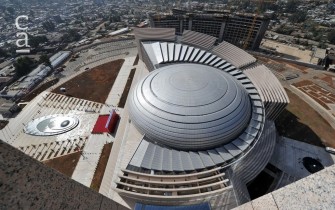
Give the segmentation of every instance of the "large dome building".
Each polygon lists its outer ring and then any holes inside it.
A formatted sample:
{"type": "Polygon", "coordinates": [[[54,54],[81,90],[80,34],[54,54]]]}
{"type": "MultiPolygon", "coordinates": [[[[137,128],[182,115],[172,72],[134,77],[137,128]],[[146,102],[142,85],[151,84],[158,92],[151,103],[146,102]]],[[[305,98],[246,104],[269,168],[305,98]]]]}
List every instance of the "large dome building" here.
{"type": "Polygon", "coordinates": [[[128,98],[127,107],[129,114],[129,122],[134,125],[142,137],[130,159],[126,167],[122,168],[118,176],[115,189],[121,197],[140,203],[159,205],[184,205],[208,202],[213,206],[219,202],[222,207],[228,209],[239,205],[250,200],[246,185],[262,171],[268,162],[273,152],[277,135],[275,130],[274,121],[289,102],[287,95],[277,79],[265,66],[257,64],[255,58],[246,52],[226,42],[217,44],[214,37],[191,31],[185,31],[182,37],[176,37],[174,29],[136,29],[135,34],[141,59],[150,72],[140,77],[128,98]]]}
{"type": "Polygon", "coordinates": [[[163,67],[151,73],[138,84],[130,100],[130,108],[131,118],[138,128],[152,141],[172,148],[186,150],[195,150],[212,149],[221,145],[229,142],[238,137],[247,126],[250,120],[252,105],[246,88],[233,77],[227,73],[208,66],[192,64],[178,64],[164,67],[163,67]]]}

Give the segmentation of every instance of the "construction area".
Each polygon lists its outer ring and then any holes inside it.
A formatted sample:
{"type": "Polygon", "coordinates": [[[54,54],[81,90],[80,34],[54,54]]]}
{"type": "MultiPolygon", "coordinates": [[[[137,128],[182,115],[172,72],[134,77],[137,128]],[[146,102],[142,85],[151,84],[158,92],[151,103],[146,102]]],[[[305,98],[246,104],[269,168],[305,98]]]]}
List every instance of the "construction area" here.
{"type": "Polygon", "coordinates": [[[270,21],[270,19],[260,15],[241,14],[237,13],[233,15],[228,13],[209,14],[189,13],[181,14],[166,15],[156,14],[150,16],[150,24],[152,28],[176,28],[176,35],[181,35],[186,30],[190,30],[206,34],[214,37],[218,39],[218,43],[224,40],[241,48],[254,50],[259,48],[260,45],[270,21]]]}
{"type": "Polygon", "coordinates": [[[306,49],[293,46],[281,43],[271,40],[267,39],[263,39],[262,43],[261,44],[262,48],[263,48],[275,51],[278,54],[283,58],[309,63],[317,64],[319,59],[319,58],[313,56],[313,51],[306,49]]]}

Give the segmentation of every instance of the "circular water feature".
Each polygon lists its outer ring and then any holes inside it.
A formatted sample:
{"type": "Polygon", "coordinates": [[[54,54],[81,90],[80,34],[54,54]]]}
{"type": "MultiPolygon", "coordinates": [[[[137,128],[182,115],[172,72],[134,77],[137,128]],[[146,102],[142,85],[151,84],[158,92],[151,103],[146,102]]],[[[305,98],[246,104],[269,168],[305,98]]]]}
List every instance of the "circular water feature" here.
{"type": "Polygon", "coordinates": [[[324,167],[318,160],[317,160],[313,158],[309,157],[305,157],[301,160],[303,160],[303,164],[307,171],[309,171],[311,173],[315,173],[325,168],[324,167]]]}
{"type": "Polygon", "coordinates": [[[78,126],[80,120],[76,117],[71,115],[48,115],[50,116],[45,116],[34,120],[28,123],[26,127],[25,128],[25,132],[28,134],[38,136],[48,136],[57,135],[68,132],[78,126]]]}

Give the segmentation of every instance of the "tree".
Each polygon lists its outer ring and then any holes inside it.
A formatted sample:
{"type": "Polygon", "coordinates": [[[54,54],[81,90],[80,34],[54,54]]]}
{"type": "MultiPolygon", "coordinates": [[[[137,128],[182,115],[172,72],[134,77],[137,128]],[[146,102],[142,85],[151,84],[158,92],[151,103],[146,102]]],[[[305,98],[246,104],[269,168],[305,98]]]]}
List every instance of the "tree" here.
{"type": "Polygon", "coordinates": [[[110,16],[110,17],[109,21],[113,23],[114,22],[120,22],[121,20],[121,19],[120,15],[114,15],[110,16]]]}
{"type": "Polygon", "coordinates": [[[33,17],[34,19],[35,15],[35,12],[32,10],[30,10],[29,13],[29,17],[33,17]]]}
{"type": "Polygon", "coordinates": [[[297,8],[300,3],[300,1],[298,0],[289,0],[286,5],[286,12],[290,13],[294,13],[297,12],[297,8]]]}
{"type": "Polygon", "coordinates": [[[50,21],[46,21],[42,24],[44,28],[48,31],[54,31],[55,30],[55,26],[53,22],[49,20],[50,21]]]}
{"type": "Polygon", "coordinates": [[[74,29],[69,29],[67,32],[67,33],[62,36],[62,40],[67,43],[77,41],[79,41],[81,37],[79,33],[74,29]]]}
{"type": "Polygon", "coordinates": [[[40,56],[39,61],[40,64],[43,64],[50,67],[51,69],[52,67],[50,60],[46,54],[44,54],[40,56]]]}
{"type": "Polygon", "coordinates": [[[137,25],[141,23],[141,20],[138,18],[136,18],[134,24],[137,25]]]}
{"type": "Polygon", "coordinates": [[[48,40],[46,36],[35,36],[29,35],[29,45],[33,47],[34,48],[38,47],[39,45],[43,43],[48,42],[48,40]]]}
{"type": "Polygon", "coordinates": [[[276,32],[281,34],[290,35],[294,30],[294,28],[290,26],[284,25],[282,25],[275,30],[276,32]]]}
{"type": "Polygon", "coordinates": [[[19,77],[21,77],[27,74],[32,70],[34,62],[33,64],[33,62],[30,58],[26,57],[21,57],[17,59],[17,60],[14,64],[16,75],[19,77]]]}
{"type": "Polygon", "coordinates": [[[13,57],[17,55],[16,53],[17,47],[16,45],[12,43],[8,43],[6,42],[3,47],[3,51],[4,49],[8,55],[9,56],[13,57]]]}
{"type": "Polygon", "coordinates": [[[327,45],[323,42],[319,42],[319,46],[317,47],[324,49],[328,48],[327,47],[327,45]]]}
{"type": "Polygon", "coordinates": [[[307,18],[307,12],[305,11],[301,11],[297,12],[290,16],[289,20],[294,23],[300,23],[304,22],[307,18]]]}
{"type": "Polygon", "coordinates": [[[7,12],[8,10],[9,14],[13,15],[15,12],[14,8],[11,7],[7,7],[7,12]]]}
{"type": "Polygon", "coordinates": [[[335,30],[331,30],[333,31],[329,32],[327,37],[329,41],[331,44],[335,44],[335,30]]]}
{"type": "Polygon", "coordinates": [[[3,49],[0,48],[0,57],[7,57],[8,56],[7,52],[3,49]]]}

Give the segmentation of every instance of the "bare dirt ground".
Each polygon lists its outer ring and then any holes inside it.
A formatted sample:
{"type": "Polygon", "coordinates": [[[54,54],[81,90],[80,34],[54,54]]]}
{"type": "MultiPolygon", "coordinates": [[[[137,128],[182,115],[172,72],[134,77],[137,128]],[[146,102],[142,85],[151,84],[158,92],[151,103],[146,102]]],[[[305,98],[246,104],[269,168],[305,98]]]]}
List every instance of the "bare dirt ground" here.
{"type": "Polygon", "coordinates": [[[90,188],[95,190],[98,191],[99,191],[100,187],[105,171],[110,154],[110,153],[112,149],[113,143],[108,143],[110,144],[105,144],[102,151],[97,167],[92,180],[90,188]]]}
{"type": "Polygon", "coordinates": [[[5,120],[0,120],[0,130],[1,130],[6,127],[6,125],[10,122],[5,120]]]}
{"type": "Polygon", "coordinates": [[[62,94],[67,96],[79,98],[96,102],[101,103],[105,103],[105,102],[119,72],[124,62],[124,59],[118,59],[120,60],[113,61],[96,67],[86,71],[54,89],[54,93],[62,94]],[[61,87],[65,88],[66,92],[64,93],[60,91],[61,87]]]}
{"type": "Polygon", "coordinates": [[[135,73],[136,69],[135,67],[134,69],[132,69],[128,78],[126,85],[119,102],[118,107],[124,108],[126,102],[130,89],[135,73]]]}
{"type": "Polygon", "coordinates": [[[133,66],[138,65],[139,60],[139,56],[138,53],[133,64],[133,66]]]}
{"type": "Polygon", "coordinates": [[[43,161],[44,164],[52,168],[53,168],[61,173],[65,174],[66,176],[71,177],[80,158],[81,154],[81,152],[78,152],[74,153],[60,157],[53,159],[45,161],[43,161]]]}
{"type": "Polygon", "coordinates": [[[273,60],[265,57],[259,56],[255,56],[261,63],[270,64],[274,70],[281,73],[289,71],[290,72],[297,72],[304,74],[308,74],[308,68],[304,66],[297,65],[293,63],[285,62],[277,60],[273,60]]]}
{"type": "Polygon", "coordinates": [[[277,42],[272,40],[267,40],[266,38],[263,42],[262,46],[268,48],[272,49],[276,49],[277,52],[282,54],[282,57],[300,61],[304,62],[308,62],[317,63],[317,58],[312,58],[311,60],[311,56],[312,52],[309,50],[302,50],[296,47],[287,45],[282,43],[277,42]]]}
{"type": "Polygon", "coordinates": [[[290,91],[286,89],[286,91],[290,99],[290,103],[288,106],[276,121],[277,128],[279,133],[284,136],[304,142],[314,145],[322,147],[327,146],[335,147],[335,131],[327,121],[322,118],[317,112],[304,101],[296,95],[290,91]]]}
{"type": "Polygon", "coordinates": [[[36,88],[24,97],[21,101],[26,102],[28,102],[35,98],[35,97],[50,87],[56,84],[59,80],[58,78],[55,79],[42,84],[36,88]]]}

